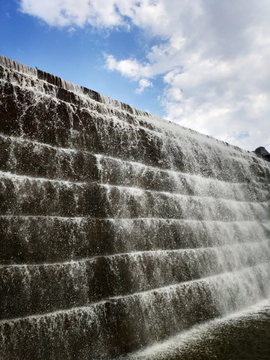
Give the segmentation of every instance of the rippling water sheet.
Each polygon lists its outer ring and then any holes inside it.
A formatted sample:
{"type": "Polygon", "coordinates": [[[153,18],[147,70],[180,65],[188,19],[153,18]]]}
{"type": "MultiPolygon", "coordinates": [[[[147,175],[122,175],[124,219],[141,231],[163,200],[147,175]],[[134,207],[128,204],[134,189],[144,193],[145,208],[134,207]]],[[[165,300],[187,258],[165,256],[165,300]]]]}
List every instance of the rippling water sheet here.
{"type": "Polygon", "coordinates": [[[120,357],[117,359],[134,360],[209,360],[213,359],[224,360],[270,360],[270,299],[253,306],[248,308],[241,312],[222,318],[216,319],[200,325],[196,326],[190,330],[174,336],[163,342],[157,343],[140,351],[132,353],[124,357],[120,357]]]}

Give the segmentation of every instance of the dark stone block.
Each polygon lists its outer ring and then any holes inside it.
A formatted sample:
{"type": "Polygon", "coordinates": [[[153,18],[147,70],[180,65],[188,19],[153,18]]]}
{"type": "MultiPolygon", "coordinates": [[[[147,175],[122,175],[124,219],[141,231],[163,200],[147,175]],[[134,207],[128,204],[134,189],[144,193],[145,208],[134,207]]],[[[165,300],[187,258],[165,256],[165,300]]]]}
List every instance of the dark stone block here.
{"type": "Polygon", "coordinates": [[[263,147],[258,147],[255,151],[255,153],[257,156],[262,158],[267,161],[270,161],[270,153],[263,147]]]}

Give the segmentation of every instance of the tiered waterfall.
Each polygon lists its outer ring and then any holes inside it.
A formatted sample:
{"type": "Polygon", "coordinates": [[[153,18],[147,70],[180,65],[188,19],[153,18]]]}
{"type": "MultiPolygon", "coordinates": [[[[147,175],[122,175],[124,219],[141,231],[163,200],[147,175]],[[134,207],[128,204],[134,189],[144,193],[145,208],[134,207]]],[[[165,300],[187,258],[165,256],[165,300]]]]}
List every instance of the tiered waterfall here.
{"type": "Polygon", "coordinates": [[[113,359],[190,328],[196,324],[237,311],[270,297],[270,191],[270,164],[251,153],[105,97],[96,92],[67,82],[45,72],[22,65],[2,56],[0,60],[0,358],[5,360],[18,359],[113,359]]]}

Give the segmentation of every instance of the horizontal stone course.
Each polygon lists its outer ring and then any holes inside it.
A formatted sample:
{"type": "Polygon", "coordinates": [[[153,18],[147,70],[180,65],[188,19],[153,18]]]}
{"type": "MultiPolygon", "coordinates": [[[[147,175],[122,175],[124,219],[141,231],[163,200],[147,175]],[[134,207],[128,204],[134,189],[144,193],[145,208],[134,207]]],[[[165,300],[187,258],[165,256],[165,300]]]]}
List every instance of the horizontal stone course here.
{"type": "Polygon", "coordinates": [[[224,273],[230,271],[235,271],[247,267],[256,266],[270,260],[269,245],[266,241],[265,244],[259,243],[248,243],[232,247],[209,248],[203,249],[189,249],[177,251],[163,251],[121,254],[105,257],[101,256],[74,262],[74,261],[61,263],[24,265],[9,265],[0,267],[0,291],[8,295],[0,299],[0,319],[13,318],[75,307],[87,306],[110,297],[121,296],[168,286],[224,273]]]}
{"type": "Polygon", "coordinates": [[[17,175],[27,175],[31,177],[64,180],[75,182],[95,181],[115,185],[120,185],[143,188],[141,189],[180,193],[185,195],[208,196],[218,197],[226,199],[236,199],[242,201],[266,201],[270,199],[270,193],[267,185],[259,182],[241,183],[229,183],[199,176],[193,175],[146,166],[141,163],[122,161],[121,159],[94,154],[88,152],[77,150],[59,148],[19,138],[9,137],[0,135],[0,146],[1,156],[0,171],[12,172],[17,175]],[[50,161],[53,157],[54,161],[50,161]]]}
{"type": "Polygon", "coordinates": [[[128,220],[114,219],[72,218],[50,217],[38,217],[2,216],[0,220],[0,235],[1,241],[0,258],[1,264],[36,264],[72,261],[76,261],[96,256],[145,251],[188,249],[194,249],[204,247],[212,247],[228,245],[234,243],[257,242],[258,238],[263,239],[270,238],[270,228],[265,225],[254,222],[235,222],[191,221],[170,219],[132,219],[128,220]]]}
{"type": "Polygon", "coordinates": [[[101,218],[162,218],[204,220],[227,221],[240,220],[238,221],[255,220],[265,221],[269,218],[267,212],[270,202],[242,202],[231,200],[217,199],[210,197],[201,197],[181,195],[162,192],[145,191],[140,189],[124,187],[104,185],[93,182],[89,183],[74,183],[16,176],[6,176],[2,174],[0,178],[0,215],[31,215],[38,216],[42,215],[72,217],[77,216],[87,216],[101,218]]]}
{"type": "Polygon", "coordinates": [[[26,175],[33,177],[63,180],[75,182],[88,181],[98,181],[98,171],[96,161],[96,157],[89,153],[78,151],[66,151],[37,143],[6,137],[0,135],[0,142],[1,160],[0,169],[1,171],[12,172],[16,175],[26,175]]]}

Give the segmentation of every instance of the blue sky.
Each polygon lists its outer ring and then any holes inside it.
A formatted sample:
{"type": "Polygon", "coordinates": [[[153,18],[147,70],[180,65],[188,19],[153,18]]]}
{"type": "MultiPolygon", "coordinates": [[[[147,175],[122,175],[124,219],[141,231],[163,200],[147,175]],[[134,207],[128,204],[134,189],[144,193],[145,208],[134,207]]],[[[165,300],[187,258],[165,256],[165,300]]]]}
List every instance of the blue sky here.
{"type": "Polygon", "coordinates": [[[27,65],[41,69],[75,83],[89,88],[138,108],[249,150],[253,150],[259,146],[264,146],[270,151],[270,6],[269,0],[136,0],[0,0],[0,54],[27,65]]]}

